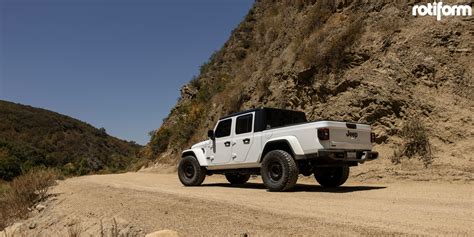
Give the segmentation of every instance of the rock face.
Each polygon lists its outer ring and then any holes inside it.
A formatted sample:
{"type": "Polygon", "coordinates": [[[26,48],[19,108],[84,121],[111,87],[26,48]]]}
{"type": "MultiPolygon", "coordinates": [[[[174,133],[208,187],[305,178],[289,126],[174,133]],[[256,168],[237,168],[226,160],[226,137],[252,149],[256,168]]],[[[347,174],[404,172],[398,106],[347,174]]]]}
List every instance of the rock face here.
{"type": "Polygon", "coordinates": [[[39,212],[43,211],[46,207],[46,206],[42,204],[37,204],[39,205],[36,205],[35,209],[39,211],[39,212]]]}
{"type": "Polygon", "coordinates": [[[207,129],[211,128],[220,116],[246,109],[263,106],[292,109],[304,111],[310,120],[325,119],[342,120],[372,124],[377,135],[377,143],[391,149],[399,144],[401,127],[408,119],[417,119],[426,125],[433,146],[434,154],[450,155],[455,143],[467,145],[462,152],[451,157],[467,160],[474,150],[473,132],[473,58],[474,26],[472,17],[451,17],[439,22],[433,17],[412,17],[409,4],[377,1],[271,1],[263,0],[256,2],[245,18],[233,32],[229,39],[219,51],[213,54],[208,62],[202,65],[200,75],[182,88],[182,96],[161,127],[156,131],[146,149],[146,155],[156,158],[177,158],[181,150],[189,145],[205,138],[207,129]]]}

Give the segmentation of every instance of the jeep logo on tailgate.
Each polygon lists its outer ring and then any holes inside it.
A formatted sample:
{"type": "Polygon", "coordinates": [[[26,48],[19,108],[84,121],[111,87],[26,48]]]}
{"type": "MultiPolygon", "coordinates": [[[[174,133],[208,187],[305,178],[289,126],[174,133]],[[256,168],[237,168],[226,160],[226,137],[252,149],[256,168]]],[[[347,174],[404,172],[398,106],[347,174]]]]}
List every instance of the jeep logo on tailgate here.
{"type": "Polygon", "coordinates": [[[346,136],[351,138],[352,139],[356,139],[358,136],[357,132],[355,132],[347,131],[346,136]]]}

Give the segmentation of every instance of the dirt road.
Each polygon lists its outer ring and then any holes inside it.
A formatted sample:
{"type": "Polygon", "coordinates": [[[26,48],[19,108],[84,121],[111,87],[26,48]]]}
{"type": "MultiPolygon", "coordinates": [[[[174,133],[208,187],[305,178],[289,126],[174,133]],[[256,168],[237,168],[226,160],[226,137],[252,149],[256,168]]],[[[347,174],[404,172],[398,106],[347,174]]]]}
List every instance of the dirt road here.
{"type": "Polygon", "coordinates": [[[81,232],[96,235],[103,229],[111,228],[112,218],[116,219],[120,230],[139,235],[158,230],[165,229],[177,230],[182,236],[199,235],[291,235],[354,235],[409,234],[466,235],[474,234],[474,202],[472,185],[460,183],[456,184],[424,182],[382,183],[365,183],[349,182],[342,187],[335,189],[323,189],[308,178],[299,181],[294,192],[280,193],[267,192],[259,178],[251,180],[248,184],[236,187],[229,186],[222,176],[212,176],[207,178],[204,185],[200,187],[182,187],[175,174],[127,173],[125,174],[85,176],[62,181],[52,191],[54,197],[46,203],[46,208],[25,222],[23,229],[27,234],[40,235],[63,234],[76,229],[81,232]],[[103,227],[99,228],[102,220],[103,227]]]}

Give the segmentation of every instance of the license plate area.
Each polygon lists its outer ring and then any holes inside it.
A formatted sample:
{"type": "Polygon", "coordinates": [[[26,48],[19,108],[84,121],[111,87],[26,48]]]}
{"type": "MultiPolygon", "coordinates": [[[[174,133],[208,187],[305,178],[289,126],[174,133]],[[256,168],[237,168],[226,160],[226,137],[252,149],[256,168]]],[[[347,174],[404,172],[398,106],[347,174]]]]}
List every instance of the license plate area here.
{"type": "Polygon", "coordinates": [[[346,153],[347,159],[357,159],[357,152],[348,152],[346,153]]]}

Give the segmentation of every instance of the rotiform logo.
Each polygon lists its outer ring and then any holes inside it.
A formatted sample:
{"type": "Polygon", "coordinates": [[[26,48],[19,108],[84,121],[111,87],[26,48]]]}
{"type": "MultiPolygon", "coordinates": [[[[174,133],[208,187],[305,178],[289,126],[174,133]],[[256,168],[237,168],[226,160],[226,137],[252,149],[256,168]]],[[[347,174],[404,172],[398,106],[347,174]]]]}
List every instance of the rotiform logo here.
{"type": "Polygon", "coordinates": [[[438,22],[441,20],[442,16],[472,16],[472,9],[470,5],[443,5],[443,2],[437,2],[429,3],[426,5],[414,5],[412,9],[412,15],[415,16],[419,15],[420,16],[425,16],[427,15],[432,16],[436,16],[438,22]]]}

